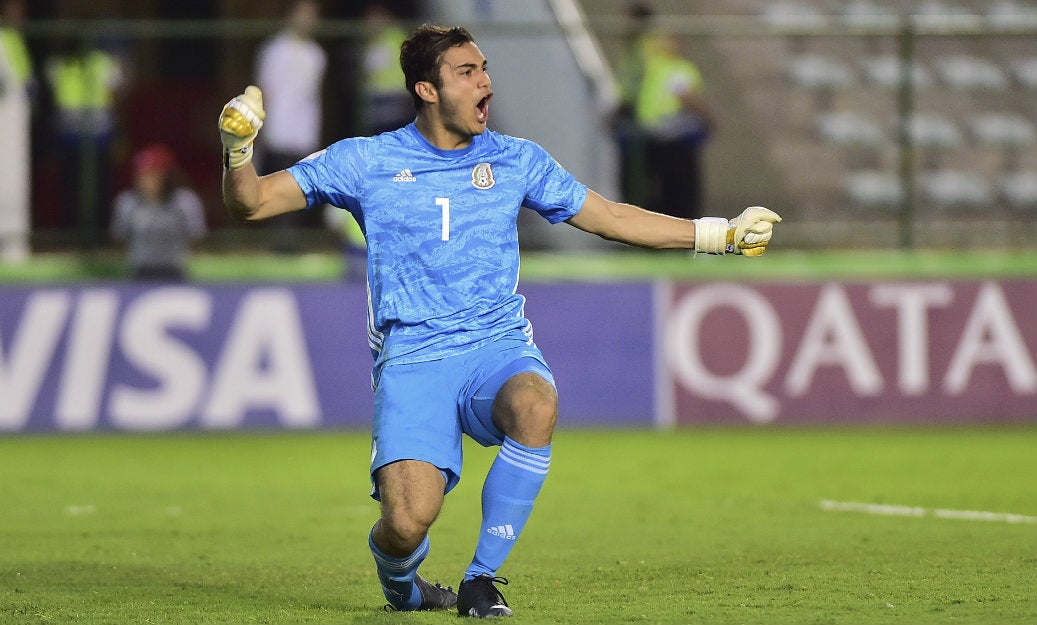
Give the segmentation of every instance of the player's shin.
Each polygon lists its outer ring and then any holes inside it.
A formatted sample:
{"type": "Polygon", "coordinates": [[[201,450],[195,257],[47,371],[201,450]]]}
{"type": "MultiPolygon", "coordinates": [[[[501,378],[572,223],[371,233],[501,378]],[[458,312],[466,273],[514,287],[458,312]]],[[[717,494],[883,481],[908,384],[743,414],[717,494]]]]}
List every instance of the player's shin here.
{"type": "Polygon", "coordinates": [[[465,580],[484,574],[495,576],[509,554],[531,514],[535,500],[546,479],[551,459],[551,445],[539,448],[526,447],[506,437],[488,473],[482,492],[483,517],[481,531],[473,561],[465,572],[465,580]]]}
{"type": "Polygon", "coordinates": [[[375,562],[378,576],[385,598],[394,609],[402,611],[415,610],[419,608],[422,600],[422,596],[415,582],[415,578],[419,566],[428,555],[430,542],[427,536],[414,552],[408,556],[400,557],[389,556],[380,550],[373,541],[373,529],[369,539],[369,546],[375,562]]]}

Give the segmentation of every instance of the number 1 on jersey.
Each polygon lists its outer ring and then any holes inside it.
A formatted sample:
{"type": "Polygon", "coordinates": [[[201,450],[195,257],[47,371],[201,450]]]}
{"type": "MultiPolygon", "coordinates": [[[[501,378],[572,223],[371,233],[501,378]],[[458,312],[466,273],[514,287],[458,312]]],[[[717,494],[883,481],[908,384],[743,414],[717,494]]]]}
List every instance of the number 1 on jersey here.
{"type": "Polygon", "coordinates": [[[439,197],[435,199],[436,205],[441,207],[442,219],[441,241],[448,241],[450,232],[449,226],[450,212],[450,203],[449,198],[439,197]]]}

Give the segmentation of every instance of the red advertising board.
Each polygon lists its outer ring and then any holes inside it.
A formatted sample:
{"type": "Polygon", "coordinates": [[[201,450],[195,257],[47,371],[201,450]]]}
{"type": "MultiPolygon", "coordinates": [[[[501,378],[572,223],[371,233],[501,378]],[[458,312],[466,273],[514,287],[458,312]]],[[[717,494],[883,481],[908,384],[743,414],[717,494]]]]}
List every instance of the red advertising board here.
{"type": "Polygon", "coordinates": [[[667,424],[796,423],[901,423],[1016,422],[1037,420],[1037,281],[854,282],[791,284],[734,284],[730,283],[658,284],[659,322],[655,330],[660,373],[656,387],[659,422],[667,424]]]}

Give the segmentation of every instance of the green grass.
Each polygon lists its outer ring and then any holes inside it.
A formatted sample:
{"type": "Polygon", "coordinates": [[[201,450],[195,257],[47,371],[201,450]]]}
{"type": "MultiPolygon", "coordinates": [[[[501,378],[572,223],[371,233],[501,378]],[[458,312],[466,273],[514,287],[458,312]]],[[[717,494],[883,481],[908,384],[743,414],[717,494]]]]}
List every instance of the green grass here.
{"type": "MultiPolygon", "coordinates": [[[[1037,515],[1037,427],[992,428],[690,429],[670,432],[564,430],[557,436],[552,471],[530,524],[501,574],[512,580],[504,592],[517,613],[512,623],[685,623],[836,624],[1035,623],[1037,617],[1037,525],[872,515],[821,510],[820,499],[1037,515]]],[[[378,511],[367,495],[368,434],[326,431],[322,433],[12,436],[0,439],[0,623],[454,623],[453,613],[386,614],[366,546],[366,534],[378,511]]],[[[467,446],[465,475],[432,531],[433,551],[421,570],[428,578],[456,584],[473,551],[480,483],[493,451],[467,446]]]]}
{"type": "MultiPolygon", "coordinates": [[[[523,254],[522,275],[524,280],[551,281],[570,280],[721,279],[759,280],[862,279],[885,278],[911,279],[974,278],[984,279],[1037,277],[1037,250],[1010,251],[996,250],[942,251],[935,250],[908,252],[873,250],[832,251],[811,251],[773,250],[760,259],[725,258],[702,255],[694,258],[689,252],[655,252],[627,249],[619,249],[609,252],[554,253],[536,252],[523,254]]],[[[342,274],[341,258],[335,251],[292,255],[249,253],[199,253],[192,257],[189,268],[192,279],[202,282],[251,281],[320,281],[339,280],[342,274]]],[[[80,281],[121,279],[125,274],[121,255],[108,251],[85,255],[69,254],[38,254],[22,265],[0,265],[0,283],[59,283],[80,281]]]]}

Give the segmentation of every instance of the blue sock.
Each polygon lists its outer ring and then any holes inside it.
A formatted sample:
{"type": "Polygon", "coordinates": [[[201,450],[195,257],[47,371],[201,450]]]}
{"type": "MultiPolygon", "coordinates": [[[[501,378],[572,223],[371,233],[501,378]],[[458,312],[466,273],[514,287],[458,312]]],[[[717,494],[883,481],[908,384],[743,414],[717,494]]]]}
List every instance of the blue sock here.
{"type": "Polygon", "coordinates": [[[375,562],[378,576],[385,597],[394,608],[402,611],[418,609],[422,599],[420,591],[414,581],[419,566],[429,553],[429,539],[427,535],[424,540],[412,554],[404,557],[396,557],[385,554],[376,546],[371,535],[369,535],[369,546],[375,562]]]}
{"type": "Polygon", "coordinates": [[[551,455],[551,445],[540,448],[525,447],[506,436],[499,452],[488,473],[482,491],[482,508],[483,516],[481,532],[472,563],[465,572],[465,580],[484,574],[494,576],[510,552],[531,514],[535,500],[547,476],[551,455]]]}

